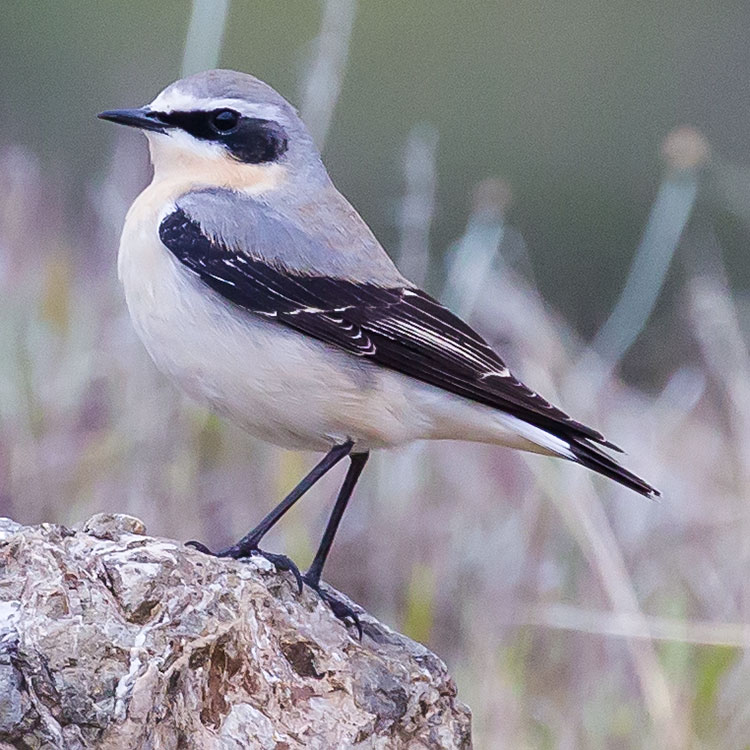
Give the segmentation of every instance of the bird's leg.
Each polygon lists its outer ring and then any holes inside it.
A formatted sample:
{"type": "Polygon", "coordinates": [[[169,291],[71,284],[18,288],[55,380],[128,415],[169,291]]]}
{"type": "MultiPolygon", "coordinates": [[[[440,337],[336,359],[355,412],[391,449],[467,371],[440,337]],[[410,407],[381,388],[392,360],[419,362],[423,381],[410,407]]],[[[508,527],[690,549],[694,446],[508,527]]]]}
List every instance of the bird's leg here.
{"type": "Polygon", "coordinates": [[[340,522],[359,477],[369,457],[369,453],[356,453],[350,455],[350,466],[340,490],[334,507],[329,518],[324,534],[313,561],[305,575],[305,580],[310,586],[315,587],[319,584],[323,568],[329,553],[340,522]]]}
{"type": "Polygon", "coordinates": [[[260,523],[234,545],[215,553],[199,542],[192,541],[187,544],[205,553],[217,556],[239,559],[259,554],[270,561],[279,569],[290,571],[294,574],[301,592],[302,586],[302,578],[296,564],[285,555],[270,553],[260,550],[258,546],[262,538],[300,498],[309,489],[325,474],[352,451],[353,441],[348,442],[333,447],[326,455],[279,504],[263,518],[260,523]]]}
{"type": "Polygon", "coordinates": [[[306,583],[317,592],[322,599],[328,604],[335,616],[345,622],[350,619],[358,630],[360,641],[362,637],[362,628],[356,612],[347,604],[335,596],[320,588],[320,581],[323,568],[331,548],[335,534],[358,479],[369,457],[369,453],[355,453],[350,455],[350,466],[340,490],[320,544],[313,561],[303,578],[306,583]]]}

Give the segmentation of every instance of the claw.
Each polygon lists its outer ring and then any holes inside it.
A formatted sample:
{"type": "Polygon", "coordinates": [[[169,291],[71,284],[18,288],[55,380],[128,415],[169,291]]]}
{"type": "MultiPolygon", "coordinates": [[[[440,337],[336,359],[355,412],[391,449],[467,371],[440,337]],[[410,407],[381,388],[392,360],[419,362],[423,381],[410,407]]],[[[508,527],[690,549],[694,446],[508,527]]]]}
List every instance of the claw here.
{"type": "Polygon", "coordinates": [[[318,594],[322,601],[326,603],[336,618],[346,625],[352,624],[356,629],[358,634],[358,640],[362,642],[363,634],[363,628],[358,614],[347,604],[333,595],[322,589],[318,583],[308,580],[304,575],[303,578],[306,584],[318,594]]]}
{"type": "Polygon", "coordinates": [[[295,578],[298,588],[298,593],[301,594],[303,590],[303,577],[297,565],[286,555],[266,552],[259,549],[255,549],[252,554],[261,556],[273,564],[278,570],[291,572],[295,578]]]}
{"type": "Polygon", "coordinates": [[[250,548],[242,548],[235,545],[219,552],[214,552],[205,545],[192,539],[184,544],[206,554],[216,557],[240,560],[246,559],[252,556],[260,556],[272,563],[278,570],[291,572],[296,580],[298,591],[301,595],[303,588],[303,577],[297,565],[286,555],[267,552],[256,547],[250,548]]]}
{"type": "Polygon", "coordinates": [[[185,541],[185,546],[193,548],[205,554],[216,556],[207,546],[200,542],[195,540],[191,540],[186,542],[185,541]]]}

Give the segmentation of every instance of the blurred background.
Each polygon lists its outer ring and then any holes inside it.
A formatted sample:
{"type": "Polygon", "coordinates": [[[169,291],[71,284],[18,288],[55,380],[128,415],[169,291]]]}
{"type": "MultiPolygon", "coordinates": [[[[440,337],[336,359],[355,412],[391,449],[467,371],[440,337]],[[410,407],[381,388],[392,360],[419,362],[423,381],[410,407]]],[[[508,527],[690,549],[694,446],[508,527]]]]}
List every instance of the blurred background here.
{"type": "MultiPolygon", "coordinates": [[[[308,3],[235,0],[28,3],[9,0],[0,29],[0,513],[24,523],[81,521],[97,511],[129,512],[143,518],[151,533],[224,545],[244,534],[299,478],[317,456],[287,453],[256,441],[183,399],[154,369],[131,329],[116,276],[116,250],[125,210],[149,177],[145,139],[94,119],[102,109],[143,104],[182,73],[219,65],[254,73],[295,103],[314,132],[335,182],[357,207],[404,271],[473,322],[524,381],[628,450],[626,464],[664,491],[657,505],[564,462],[476,445],[431,443],[379,455],[369,466],[339,533],[326,577],[379,618],[425,643],[446,660],[473,715],[477,748],[750,748],[750,356],[750,265],[747,252],[750,235],[750,5],[738,2],[490,2],[328,0],[308,3]]],[[[318,484],[265,544],[305,565],[314,554],[340,475],[318,484]]]]}

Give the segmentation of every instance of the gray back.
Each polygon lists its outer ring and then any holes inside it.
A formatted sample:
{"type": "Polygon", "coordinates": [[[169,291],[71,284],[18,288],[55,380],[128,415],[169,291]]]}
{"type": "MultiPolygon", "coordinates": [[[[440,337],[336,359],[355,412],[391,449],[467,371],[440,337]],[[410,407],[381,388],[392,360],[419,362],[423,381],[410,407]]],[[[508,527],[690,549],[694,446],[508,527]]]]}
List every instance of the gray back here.
{"type": "Polygon", "coordinates": [[[330,276],[387,287],[411,285],[399,272],[365,222],[329,181],[327,186],[308,196],[306,200],[280,201],[277,191],[256,197],[224,188],[210,188],[193,191],[179,198],[175,203],[201,225],[205,233],[233,250],[299,273],[330,276]]]}

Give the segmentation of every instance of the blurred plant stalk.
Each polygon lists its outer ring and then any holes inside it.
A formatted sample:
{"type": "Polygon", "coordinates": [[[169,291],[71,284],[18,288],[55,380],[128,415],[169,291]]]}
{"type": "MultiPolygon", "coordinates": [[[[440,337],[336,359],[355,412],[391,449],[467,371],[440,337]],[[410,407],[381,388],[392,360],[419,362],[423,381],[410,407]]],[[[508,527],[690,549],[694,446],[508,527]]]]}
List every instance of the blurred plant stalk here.
{"type": "Polygon", "coordinates": [[[659,640],[689,644],[718,646],[750,650],[750,624],[696,621],[664,617],[646,616],[624,612],[597,611],[560,603],[556,604],[534,605],[517,615],[517,623],[540,626],[548,628],[583,632],[611,637],[647,640],[659,640]]]}
{"type": "Polygon", "coordinates": [[[403,153],[403,173],[405,188],[398,210],[399,222],[399,240],[397,256],[397,263],[401,271],[406,277],[419,286],[427,285],[430,274],[430,233],[435,210],[436,184],[436,156],[438,137],[436,129],[428,123],[422,123],[412,128],[407,138],[403,153]]]}
{"type": "Polygon", "coordinates": [[[323,16],[319,33],[314,43],[314,50],[306,63],[300,113],[321,153],[324,148],[333,114],[340,92],[348,59],[350,40],[356,14],[356,0],[325,0],[323,7],[323,16]]]}
{"type": "MultiPolygon", "coordinates": [[[[689,287],[689,312],[703,359],[712,379],[724,395],[724,409],[731,436],[731,450],[724,456],[728,464],[733,464],[734,471],[728,471],[727,479],[735,485],[737,496],[750,500],[750,356],[746,339],[741,329],[736,308],[724,274],[695,276],[689,287]]],[[[750,565],[750,513],[746,509],[743,519],[746,532],[739,550],[742,568],[746,571],[750,565]]],[[[746,580],[740,603],[746,620],[750,622],[750,578],[746,580]]]]}
{"type": "Polygon", "coordinates": [[[483,292],[491,292],[493,277],[502,262],[501,248],[505,235],[505,215],[511,203],[512,195],[509,184],[502,179],[488,178],[478,184],[474,191],[472,210],[464,235],[447,251],[445,281],[442,298],[444,303],[461,317],[470,319],[482,304],[481,296],[483,292]]]}
{"type": "Polygon", "coordinates": [[[191,16],[186,39],[181,70],[181,78],[201,71],[213,69],[218,67],[230,4],[230,0],[193,0],[191,16]]]}
{"type": "MultiPolygon", "coordinates": [[[[697,197],[701,171],[710,157],[710,150],[707,142],[696,129],[685,126],[672,131],[663,142],[662,155],[668,167],[658,191],[640,243],[637,249],[622,292],[611,313],[593,340],[592,349],[602,358],[604,367],[599,381],[607,380],[645,327],[654,309],[681,237],[691,215],[697,197]]],[[[587,357],[584,367],[592,367],[592,361],[587,357]]]]}

